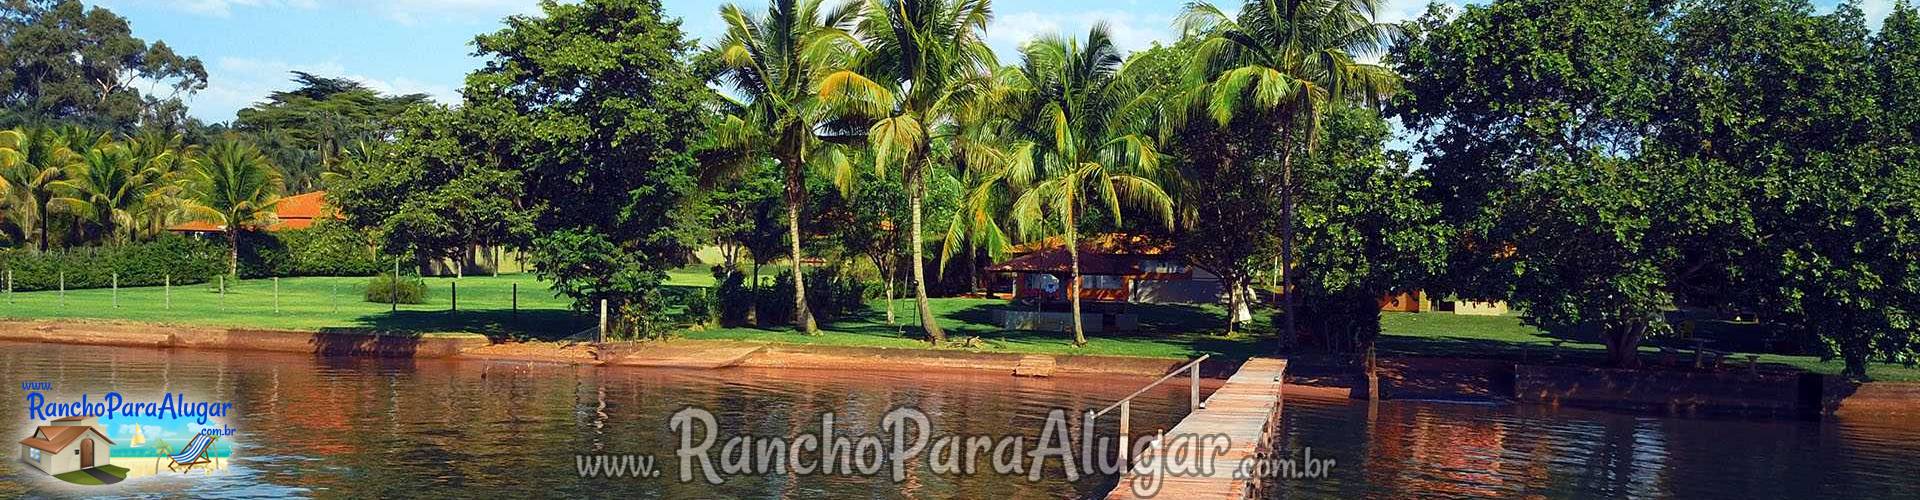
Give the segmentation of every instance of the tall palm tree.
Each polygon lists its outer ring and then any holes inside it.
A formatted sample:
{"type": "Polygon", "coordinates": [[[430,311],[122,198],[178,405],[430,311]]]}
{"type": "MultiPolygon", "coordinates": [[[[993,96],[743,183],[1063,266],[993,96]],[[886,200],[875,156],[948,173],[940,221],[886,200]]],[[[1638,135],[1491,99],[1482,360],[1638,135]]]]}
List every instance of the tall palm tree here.
{"type": "Polygon", "coordinates": [[[110,144],[90,149],[69,169],[68,178],[54,183],[55,192],[60,194],[54,200],[82,220],[98,228],[100,237],[119,243],[131,241],[135,215],[144,201],[151,183],[135,166],[135,156],[122,145],[110,144]]]}
{"type": "Polygon", "coordinates": [[[50,224],[55,197],[54,184],[64,178],[68,167],[77,159],[59,132],[51,128],[34,127],[10,131],[7,135],[10,165],[0,171],[8,187],[9,218],[19,227],[25,237],[37,240],[38,251],[44,252],[49,249],[51,239],[50,224]]]}
{"type": "Polygon", "coordinates": [[[1176,106],[1170,114],[1174,123],[1186,123],[1194,114],[1203,114],[1223,128],[1240,120],[1260,126],[1278,126],[1280,146],[1273,152],[1282,168],[1278,195],[1282,203],[1282,270],[1287,336],[1296,334],[1295,259],[1294,202],[1297,190],[1292,165],[1296,151],[1313,152],[1320,133],[1321,116],[1340,101],[1376,103],[1391,94],[1400,82],[1392,70],[1378,64],[1360,62],[1364,57],[1381,55],[1398,35],[1396,26],[1374,21],[1381,0],[1246,0],[1234,17],[1203,1],[1189,2],[1178,19],[1187,34],[1207,37],[1186,69],[1187,78],[1194,86],[1184,106],[1176,106]]]}
{"type": "Polygon", "coordinates": [[[876,170],[899,165],[909,200],[911,247],[915,295],[921,322],[932,343],[945,342],[945,334],[933,314],[926,292],[923,217],[927,170],[931,167],[932,135],[928,132],[953,120],[953,114],[990,88],[996,62],[983,37],[991,16],[990,0],[862,0],[856,43],[832,45],[845,59],[845,67],[826,76],[818,85],[819,96],[845,124],[856,123],[874,152],[876,170]]]}
{"type": "Polygon", "coordinates": [[[221,225],[230,245],[230,275],[237,277],[238,233],[246,227],[264,227],[276,221],[274,206],[279,202],[284,186],[283,174],[256,148],[239,140],[227,139],[208,148],[205,158],[191,172],[184,191],[187,217],[221,225]]]}
{"type": "Polygon", "coordinates": [[[1078,239],[1079,215],[1096,202],[1117,224],[1122,224],[1123,202],[1151,212],[1170,228],[1172,224],[1172,200],[1152,178],[1160,162],[1152,138],[1142,134],[1152,107],[1122,72],[1122,57],[1104,24],[1097,24],[1088,32],[1086,42],[1048,35],[1029,43],[1023,50],[1024,61],[1021,72],[1027,81],[1027,116],[1035,118],[1024,129],[1026,137],[1014,145],[1015,154],[1008,178],[1020,194],[1012,206],[1012,218],[1025,238],[1040,238],[1050,222],[1057,223],[1070,259],[1070,277],[1067,287],[1072,316],[1075,346],[1087,344],[1081,319],[1081,278],[1078,239]]]}
{"type": "Polygon", "coordinates": [[[136,170],[150,183],[135,224],[142,237],[154,237],[163,233],[183,208],[181,201],[184,183],[199,160],[201,149],[199,145],[187,144],[183,136],[177,133],[170,134],[148,130],[125,140],[127,150],[133,155],[136,170]]]}
{"type": "Polygon", "coordinates": [[[742,100],[732,103],[734,112],[725,117],[716,136],[720,147],[742,153],[726,155],[716,168],[726,171],[711,174],[737,175],[767,155],[777,160],[784,172],[790,253],[794,283],[795,325],[809,335],[820,332],[807,302],[802,262],[800,213],[804,200],[807,163],[825,150],[816,131],[827,117],[812,89],[816,79],[828,69],[825,56],[816,49],[828,37],[845,37],[857,10],[852,2],[833,8],[822,8],[823,0],[774,0],[764,15],[754,15],[734,4],[723,5],[719,12],[728,29],[711,51],[726,67],[715,79],[737,92],[742,100]]]}

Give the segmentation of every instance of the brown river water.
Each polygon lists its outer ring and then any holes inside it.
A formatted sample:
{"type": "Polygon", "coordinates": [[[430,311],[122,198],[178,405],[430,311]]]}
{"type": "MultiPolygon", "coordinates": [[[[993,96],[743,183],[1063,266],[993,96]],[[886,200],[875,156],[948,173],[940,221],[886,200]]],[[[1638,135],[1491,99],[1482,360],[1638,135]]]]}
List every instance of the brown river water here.
{"type": "MultiPolygon", "coordinates": [[[[986,463],[974,474],[941,474],[920,458],[907,459],[900,482],[883,472],[872,475],[772,473],[723,476],[723,484],[681,480],[676,453],[683,435],[670,427],[673,414],[692,407],[712,412],[721,436],[791,437],[820,431],[822,413],[835,413],[835,433],[882,436],[881,417],[899,407],[926,413],[935,435],[1025,437],[1032,448],[1053,409],[1071,413],[1104,407],[1152,380],[1128,377],[1017,379],[995,374],[734,369],[709,371],[578,367],[491,361],[387,360],[248,353],[0,343],[0,419],[24,439],[33,425],[25,411],[29,383],[47,383],[50,399],[186,392],[192,400],[233,403],[230,463],[214,474],[156,475],[107,486],[68,486],[20,462],[17,450],[0,462],[0,497],[431,498],[1078,498],[1102,496],[1116,481],[1110,474],[1068,479],[1055,461],[1036,479],[994,473],[986,463]],[[578,456],[636,454],[655,457],[661,477],[582,478],[578,456]]],[[[1280,446],[1286,458],[1323,460],[1320,476],[1278,479],[1272,496],[1290,498],[1534,497],[1539,498],[1920,498],[1920,420],[1763,420],[1675,418],[1525,406],[1414,402],[1362,403],[1293,397],[1286,402],[1280,446]]],[[[1171,384],[1137,399],[1132,412],[1136,431],[1168,428],[1187,412],[1185,384],[1171,384]]],[[[1115,431],[1111,415],[1098,426],[1103,434],[1115,431]]]]}

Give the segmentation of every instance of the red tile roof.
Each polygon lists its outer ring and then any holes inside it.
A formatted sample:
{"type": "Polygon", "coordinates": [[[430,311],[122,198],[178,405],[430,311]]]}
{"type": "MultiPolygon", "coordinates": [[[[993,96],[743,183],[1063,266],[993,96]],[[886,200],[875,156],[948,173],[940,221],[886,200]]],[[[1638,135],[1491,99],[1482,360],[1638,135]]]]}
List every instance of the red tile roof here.
{"type": "MultiPolygon", "coordinates": [[[[989,266],[985,269],[990,272],[1035,273],[1071,273],[1071,255],[1061,246],[1020,256],[1003,263],[989,266]]],[[[1079,267],[1082,275],[1142,275],[1133,257],[1096,252],[1088,246],[1081,246],[1079,267]]]]}
{"type": "MultiPolygon", "coordinates": [[[[268,231],[296,230],[310,228],[318,218],[329,217],[338,218],[337,214],[328,213],[325,209],[326,191],[318,191],[298,195],[283,197],[274,205],[278,221],[267,228],[268,231]]],[[[190,221],[170,227],[169,231],[190,233],[197,232],[212,233],[223,232],[226,228],[222,225],[204,221],[190,221]]]]}
{"type": "Polygon", "coordinates": [[[59,453],[76,439],[90,431],[99,436],[110,445],[115,444],[112,440],[91,426],[42,426],[37,428],[35,436],[21,441],[20,444],[51,453],[59,453]]]}
{"type": "MultiPolygon", "coordinates": [[[[1160,255],[1173,253],[1171,244],[1159,238],[1143,235],[1120,233],[1103,233],[1105,234],[1085,235],[1078,242],[1083,254],[1096,253],[1120,255],[1160,255]]],[[[1018,245],[1011,249],[1011,253],[1018,254],[1032,253],[1044,249],[1064,248],[1063,238],[1057,236],[1018,245]]]]}

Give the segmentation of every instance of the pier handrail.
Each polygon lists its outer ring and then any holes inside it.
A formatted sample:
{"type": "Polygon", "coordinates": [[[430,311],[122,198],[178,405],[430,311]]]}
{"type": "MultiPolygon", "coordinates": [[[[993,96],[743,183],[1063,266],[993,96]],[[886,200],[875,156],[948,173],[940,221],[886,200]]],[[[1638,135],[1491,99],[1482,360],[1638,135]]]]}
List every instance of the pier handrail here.
{"type": "Polygon", "coordinates": [[[1199,397],[1200,364],[1212,356],[1208,353],[1164,375],[1154,382],[1145,386],[1128,396],[1097,412],[1088,412],[1087,425],[1092,425],[1097,419],[1117,408],[1120,409],[1119,448],[1119,457],[1122,464],[1130,464],[1131,453],[1130,442],[1130,430],[1131,401],[1137,397],[1184,372],[1188,374],[1190,379],[1189,391],[1191,412],[1197,412],[1205,408],[1205,403],[1199,397]]]}

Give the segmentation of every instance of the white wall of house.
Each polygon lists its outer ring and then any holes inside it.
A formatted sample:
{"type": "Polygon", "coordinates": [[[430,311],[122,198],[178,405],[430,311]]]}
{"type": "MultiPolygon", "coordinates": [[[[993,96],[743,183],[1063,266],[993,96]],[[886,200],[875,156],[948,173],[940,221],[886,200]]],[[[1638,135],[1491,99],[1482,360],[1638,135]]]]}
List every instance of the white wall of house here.
{"type": "Polygon", "coordinates": [[[1161,280],[1134,280],[1134,287],[1131,302],[1153,304],[1209,304],[1222,302],[1226,289],[1222,281],[1217,279],[1161,280]]]}

